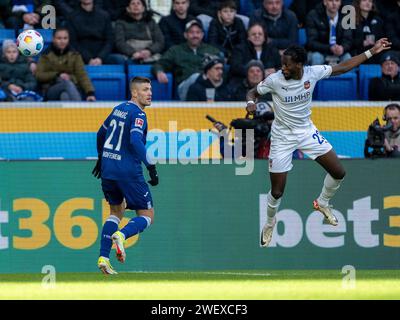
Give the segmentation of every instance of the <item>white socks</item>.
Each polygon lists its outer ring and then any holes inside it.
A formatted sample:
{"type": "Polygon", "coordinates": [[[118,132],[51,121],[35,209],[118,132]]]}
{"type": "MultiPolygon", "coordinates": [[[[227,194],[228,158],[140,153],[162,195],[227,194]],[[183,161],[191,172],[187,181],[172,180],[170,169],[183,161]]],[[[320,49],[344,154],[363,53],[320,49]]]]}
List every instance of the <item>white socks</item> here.
{"type": "Polygon", "coordinates": [[[275,199],[272,195],[270,190],[267,196],[267,224],[272,225],[274,218],[281,202],[281,198],[277,199],[275,199]]]}
{"type": "Polygon", "coordinates": [[[322,207],[326,207],[329,205],[329,201],[335,194],[337,190],[338,190],[343,179],[338,180],[327,174],[324,180],[324,184],[320,195],[317,200],[319,205],[322,207]]]}

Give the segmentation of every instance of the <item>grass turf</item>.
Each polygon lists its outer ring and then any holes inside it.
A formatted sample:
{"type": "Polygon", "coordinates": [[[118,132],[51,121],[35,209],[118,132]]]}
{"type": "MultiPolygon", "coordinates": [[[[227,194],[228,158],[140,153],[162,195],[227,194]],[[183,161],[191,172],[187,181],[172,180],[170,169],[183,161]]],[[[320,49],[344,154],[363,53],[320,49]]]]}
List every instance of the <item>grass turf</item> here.
{"type": "Polygon", "coordinates": [[[354,289],[342,279],[345,275],[336,270],[328,270],[288,271],[284,270],[274,271],[254,271],[179,272],[146,272],[124,273],[113,276],[105,276],[100,273],[57,273],[55,285],[42,284],[43,274],[6,274],[0,275],[1,288],[0,293],[0,299],[115,299],[170,300],[191,299],[195,300],[208,299],[218,300],[231,299],[254,299],[258,300],[273,299],[400,299],[400,270],[357,270],[354,289]]]}

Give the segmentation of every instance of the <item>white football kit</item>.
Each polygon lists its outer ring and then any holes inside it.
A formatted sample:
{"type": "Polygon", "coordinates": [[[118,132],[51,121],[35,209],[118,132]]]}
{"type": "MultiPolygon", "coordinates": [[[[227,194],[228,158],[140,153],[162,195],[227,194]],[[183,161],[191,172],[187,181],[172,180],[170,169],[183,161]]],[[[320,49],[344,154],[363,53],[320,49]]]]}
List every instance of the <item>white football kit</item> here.
{"type": "Polygon", "coordinates": [[[273,122],[271,132],[271,146],[269,160],[269,171],[275,173],[286,172],[291,170],[292,166],[292,154],[297,148],[303,152],[313,160],[320,156],[325,154],[332,149],[331,145],[319,132],[310,119],[311,113],[311,104],[313,91],[318,80],[329,77],[332,72],[332,67],[328,65],[317,65],[315,66],[304,66],[303,71],[303,76],[301,80],[286,80],[281,70],[269,76],[257,85],[257,92],[261,95],[271,92],[274,108],[275,119],[273,122]]]}

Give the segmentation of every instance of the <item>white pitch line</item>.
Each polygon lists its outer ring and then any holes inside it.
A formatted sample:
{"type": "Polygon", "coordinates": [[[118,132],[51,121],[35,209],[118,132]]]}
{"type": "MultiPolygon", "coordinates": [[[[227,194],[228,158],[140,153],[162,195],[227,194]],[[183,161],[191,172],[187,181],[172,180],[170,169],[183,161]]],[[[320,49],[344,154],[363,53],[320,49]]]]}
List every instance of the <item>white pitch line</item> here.
{"type": "Polygon", "coordinates": [[[171,271],[159,272],[145,271],[127,271],[127,273],[131,273],[152,274],[196,274],[221,275],[225,275],[246,276],[258,276],[256,277],[263,276],[274,276],[270,273],[254,273],[234,272],[187,272],[181,271],[177,272],[171,271]]]}

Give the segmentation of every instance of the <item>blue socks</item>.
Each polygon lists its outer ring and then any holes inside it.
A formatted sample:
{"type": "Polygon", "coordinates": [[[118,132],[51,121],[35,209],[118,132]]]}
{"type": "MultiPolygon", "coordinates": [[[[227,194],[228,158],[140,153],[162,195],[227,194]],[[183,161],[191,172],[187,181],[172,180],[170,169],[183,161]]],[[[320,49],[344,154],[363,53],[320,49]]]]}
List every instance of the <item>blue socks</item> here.
{"type": "Polygon", "coordinates": [[[124,228],[119,231],[125,235],[125,239],[127,239],[143,231],[151,224],[151,220],[149,217],[145,216],[139,216],[132,218],[124,228]]]}
{"type": "Polygon", "coordinates": [[[106,221],[103,226],[102,232],[101,235],[101,239],[100,256],[104,257],[109,258],[109,257],[113,242],[111,237],[113,233],[114,233],[118,230],[119,222],[120,224],[120,219],[114,215],[110,215],[110,216],[106,221]]]}

